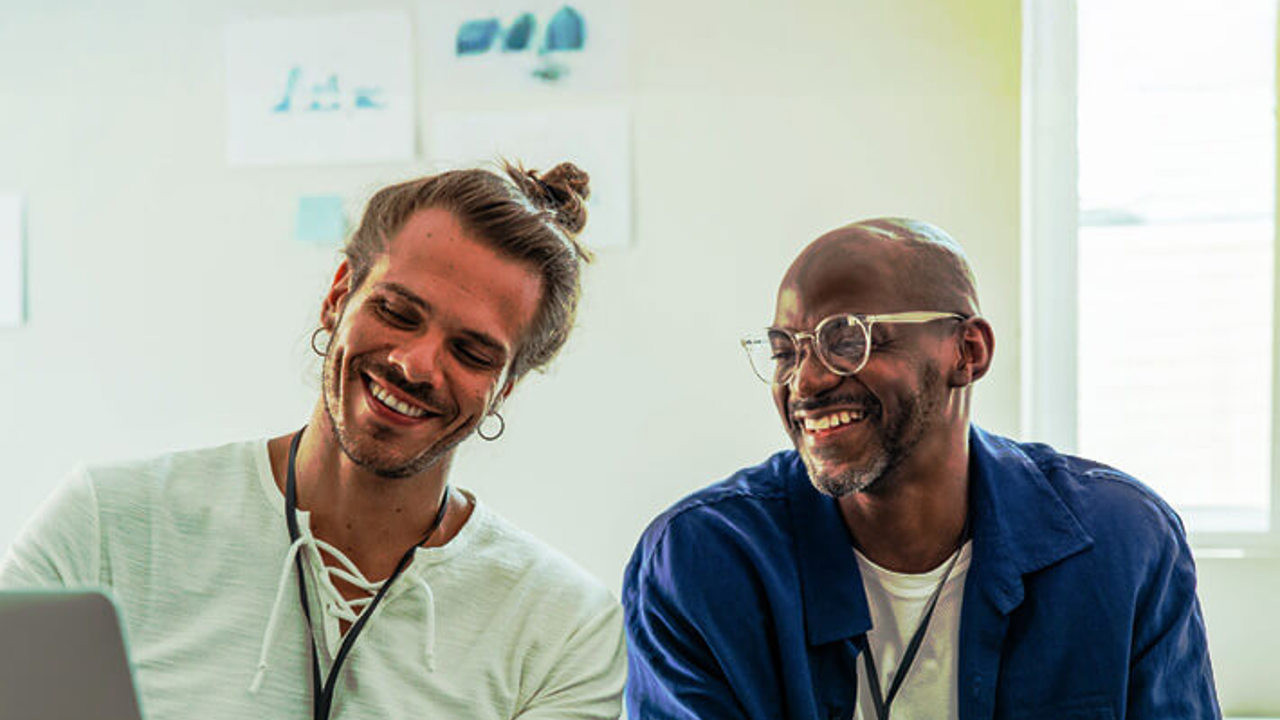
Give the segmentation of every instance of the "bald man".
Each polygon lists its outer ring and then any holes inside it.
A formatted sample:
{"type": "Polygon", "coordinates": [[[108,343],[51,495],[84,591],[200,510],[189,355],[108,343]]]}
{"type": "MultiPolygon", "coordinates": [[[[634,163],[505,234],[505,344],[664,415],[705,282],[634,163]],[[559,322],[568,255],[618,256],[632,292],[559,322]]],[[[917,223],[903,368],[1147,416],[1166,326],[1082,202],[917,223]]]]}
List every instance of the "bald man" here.
{"type": "Polygon", "coordinates": [[[995,334],[981,313],[972,272],[960,246],[938,227],[912,220],[876,219],[847,225],[820,237],[801,252],[781,281],[772,328],[742,341],[757,375],[769,385],[786,431],[795,446],[680,501],[648,526],[627,568],[624,588],[630,671],[626,698],[631,718],[857,719],[1120,718],[1220,718],[1191,558],[1179,517],[1144,484],[1107,466],[989,434],[969,422],[973,386],[990,368],[995,334]]]}

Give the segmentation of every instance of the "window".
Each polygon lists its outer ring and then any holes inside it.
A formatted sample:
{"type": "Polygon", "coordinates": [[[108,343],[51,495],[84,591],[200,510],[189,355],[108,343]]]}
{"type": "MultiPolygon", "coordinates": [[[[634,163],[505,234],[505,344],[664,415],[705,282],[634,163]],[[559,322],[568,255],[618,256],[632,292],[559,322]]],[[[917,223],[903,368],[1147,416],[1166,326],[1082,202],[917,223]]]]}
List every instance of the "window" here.
{"type": "Polygon", "coordinates": [[[1028,112],[1028,204],[1029,224],[1030,357],[1028,435],[1049,427],[1056,443],[1119,467],[1157,489],[1180,513],[1196,536],[1268,532],[1273,525],[1273,297],[1275,225],[1275,0],[1078,0],[1074,3],[1028,1],[1028,60],[1028,112]],[[1042,222],[1056,216],[1066,228],[1047,233],[1042,222]],[[1066,139],[1071,146],[1054,154],[1042,145],[1066,139]],[[1050,337],[1054,328],[1070,327],[1066,344],[1050,337]],[[1053,172],[1075,177],[1075,184],[1045,180],[1053,172]],[[1072,376],[1067,388],[1048,389],[1064,373],[1072,376]],[[1044,355],[1074,354],[1065,363],[1044,355]]]}

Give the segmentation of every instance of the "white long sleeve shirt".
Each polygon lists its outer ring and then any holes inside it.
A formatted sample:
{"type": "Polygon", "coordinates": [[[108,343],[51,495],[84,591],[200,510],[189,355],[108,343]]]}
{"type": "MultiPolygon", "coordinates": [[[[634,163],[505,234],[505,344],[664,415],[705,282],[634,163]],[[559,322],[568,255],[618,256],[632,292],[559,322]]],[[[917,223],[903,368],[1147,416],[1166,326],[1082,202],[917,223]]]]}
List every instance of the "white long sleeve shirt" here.
{"type": "MultiPolygon", "coordinates": [[[[303,511],[297,513],[302,538],[292,548],[284,519],[284,500],[272,477],[265,439],[167,455],[148,460],[77,470],[41,509],[0,563],[0,587],[90,586],[108,589],[121,608],[144,711],[149,720],[188,718],[312,718],[310,633],[300,607],[294,551],[303,557],[321,666],[326,672],[340,642],[339,621],[346,612],[303,511]]],[[[466,525],[443,547],[421,548],[370,619],[343,666],[331,718],[617,718],[625,670],[620,607],[606,589],[563,556],[514,527],[478,501],[466,525]]]]}

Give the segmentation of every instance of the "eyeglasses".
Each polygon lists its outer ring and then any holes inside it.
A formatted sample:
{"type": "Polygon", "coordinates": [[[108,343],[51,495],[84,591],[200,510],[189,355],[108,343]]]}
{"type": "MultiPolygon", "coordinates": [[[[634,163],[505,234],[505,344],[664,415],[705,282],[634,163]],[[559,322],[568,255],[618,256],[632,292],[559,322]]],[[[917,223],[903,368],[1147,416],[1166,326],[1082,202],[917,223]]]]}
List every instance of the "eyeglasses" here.
{"type": "Polygon", "coordinates": [[[830,316],[819,322],[812,332],[794,332],[781,328],[767,328],[764,335],[751,335],[740,340],[756,375],[766,383],[788,383],[792,378],[799,363],[799,348],[802,340],[808,338],[812,343],[817,356],[826,368],[836,375],[846,376],[858,373],[868,361],[872,346],[871,332],[875,323],[921,324],[943,319],[966,320],[966,316],[957,313],[926,311],[905,312],[875,315],[842,314],[830,316]]]}

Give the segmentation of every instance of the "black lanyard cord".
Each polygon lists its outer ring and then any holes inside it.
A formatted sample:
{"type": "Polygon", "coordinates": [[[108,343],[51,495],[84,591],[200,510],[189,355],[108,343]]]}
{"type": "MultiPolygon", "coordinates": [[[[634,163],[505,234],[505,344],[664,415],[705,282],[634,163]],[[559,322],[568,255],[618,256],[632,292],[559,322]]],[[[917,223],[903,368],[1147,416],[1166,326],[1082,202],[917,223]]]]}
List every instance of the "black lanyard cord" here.
{"type": "MultiPolygon", "coordinates": [[[[450,488],[446,484],[438,512],[422,540],[407,549],[388,578],[384,581],[372,600],[349,628],[340,646],[327,678],[322,683],[320,667],[314,636],[305,581],[305,573],[301,554],[295,556],[301,604],[309,631],[313,676],[314,720],[328,720],[341,667],[359,635],[394,581],[408,565],[418,547],[426,542],[442,523],[446,514],[450,497],[450,488]]],[[[295,434],[291,442],[288,459],[285,494],[286,506],[286,521],[292,543],[296,542],[300,536],[295,515],[297,505],[296,482],[296,457],[304,427],[295,434]]]]}
{"type": "Polygon", "coordinates": [[[863,636],[862,649],[864,665],[874,709],[876,720],[889,720],[889,711],[892,703],[901,687],[923,641],[934,610],[944,587],[954,567],[957,563],[969,534],[969,524],[967,519],[962,531],[960,547],[952,557],[928,602],[920,623],[912,637],[894,674],[887,697],[883,696],[870,645],[869,639],[863,636]]]}

